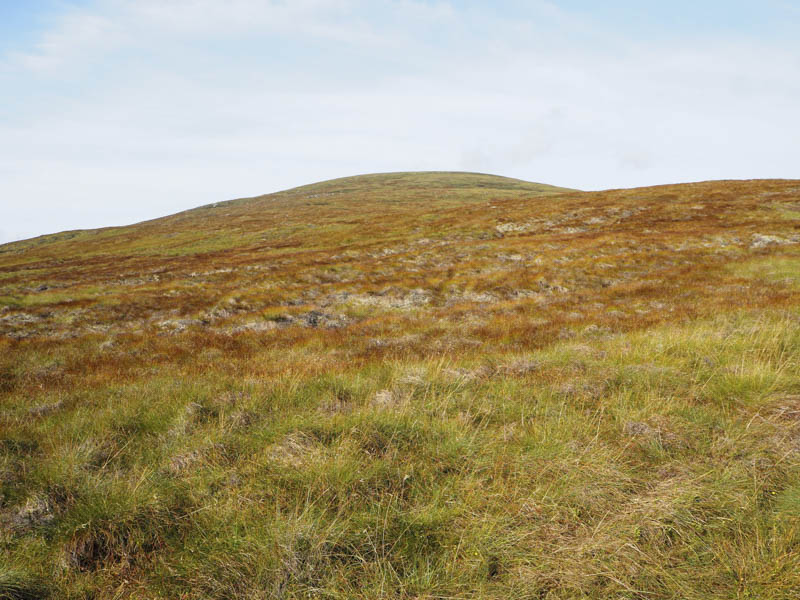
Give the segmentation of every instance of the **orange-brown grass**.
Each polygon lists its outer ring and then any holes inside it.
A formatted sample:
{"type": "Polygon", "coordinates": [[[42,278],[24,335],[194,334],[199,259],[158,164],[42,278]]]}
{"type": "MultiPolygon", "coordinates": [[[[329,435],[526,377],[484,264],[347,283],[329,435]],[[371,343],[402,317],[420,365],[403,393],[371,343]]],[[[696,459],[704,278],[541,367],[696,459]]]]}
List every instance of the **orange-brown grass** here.
{"type": "Polygon", "coordinates": [[[800,181],[726,181],[599,192],[579,192],[486,175],[454,173],[408,173],[345,178],[251,199],[219,203],[133,226],[61,233],[0,247],[0,598],[794,598],[800,596],[800,288],[798,284],[800,181]]]}

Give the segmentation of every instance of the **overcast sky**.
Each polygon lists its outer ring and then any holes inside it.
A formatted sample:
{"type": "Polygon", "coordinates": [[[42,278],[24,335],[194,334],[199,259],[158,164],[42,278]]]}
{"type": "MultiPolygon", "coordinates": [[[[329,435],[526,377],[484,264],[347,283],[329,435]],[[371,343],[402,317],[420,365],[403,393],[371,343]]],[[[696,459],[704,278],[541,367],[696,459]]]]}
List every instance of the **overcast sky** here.
{"type": "Polygon", "coordinates": [[[362,173],[411,170],[462,170],[487,172],[586,190],[726,178],[800,178],[800,0],[469,1],[403,0],[0,0],[0,243],[68,229],[127,224],[224,199],[261,194],[326,179],[362,173]]]}

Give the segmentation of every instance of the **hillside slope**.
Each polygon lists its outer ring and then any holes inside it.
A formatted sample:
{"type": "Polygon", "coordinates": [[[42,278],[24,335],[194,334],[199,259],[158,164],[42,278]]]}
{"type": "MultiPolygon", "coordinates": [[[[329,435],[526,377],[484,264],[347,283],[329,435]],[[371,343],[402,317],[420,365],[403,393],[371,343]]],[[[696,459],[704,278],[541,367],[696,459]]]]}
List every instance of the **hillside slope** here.
{"type": "Polygon", "coordinates": [[[726,181],[585,193],[487,175],[455,173],[398,173],[338,179],[256,198],[217,203],[128,227],[68,232],[0,246],[0,556],[0,598],[234,598],[796,598],[800,588],[800,181],[726,181]]]}

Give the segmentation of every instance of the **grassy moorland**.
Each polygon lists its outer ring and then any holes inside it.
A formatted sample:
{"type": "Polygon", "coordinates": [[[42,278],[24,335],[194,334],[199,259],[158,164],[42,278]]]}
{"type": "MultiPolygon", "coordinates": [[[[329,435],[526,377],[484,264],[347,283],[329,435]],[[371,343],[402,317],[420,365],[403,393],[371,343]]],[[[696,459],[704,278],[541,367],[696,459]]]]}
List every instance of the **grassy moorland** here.
{"type": "Polygon", "coordinates": [[[63,233],[0,246],[0,599],[66,598],[271,598],[788,599],[800,597],[800,181],[730,181],[599,192],[578,192],[491,176],[450,173],[350,177],[256,198],[219,203],[133,226],[63,233]]]}

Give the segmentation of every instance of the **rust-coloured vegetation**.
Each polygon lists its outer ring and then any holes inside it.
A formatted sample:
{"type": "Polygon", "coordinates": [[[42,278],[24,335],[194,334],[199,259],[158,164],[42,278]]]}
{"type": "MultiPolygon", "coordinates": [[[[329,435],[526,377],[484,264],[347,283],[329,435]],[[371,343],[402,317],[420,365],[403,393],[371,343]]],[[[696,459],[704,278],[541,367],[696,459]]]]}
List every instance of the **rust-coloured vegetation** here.
{"type": "Polygon", "coordinates": [[[251,199],[223,202],[128,227],[68,232],[0,246],[0,553],[0,597],[233,598],[364,597],[468,598],[794,598],[800,593],[800,421],[798,413],[800,338],[800,181],[727,181],[584,193],[475,173],[408,173],[345,178],[251,199]]]}

